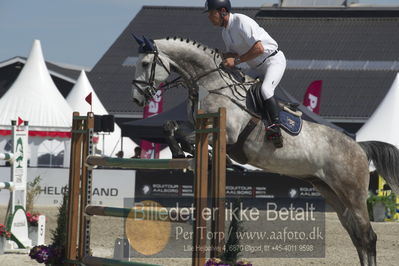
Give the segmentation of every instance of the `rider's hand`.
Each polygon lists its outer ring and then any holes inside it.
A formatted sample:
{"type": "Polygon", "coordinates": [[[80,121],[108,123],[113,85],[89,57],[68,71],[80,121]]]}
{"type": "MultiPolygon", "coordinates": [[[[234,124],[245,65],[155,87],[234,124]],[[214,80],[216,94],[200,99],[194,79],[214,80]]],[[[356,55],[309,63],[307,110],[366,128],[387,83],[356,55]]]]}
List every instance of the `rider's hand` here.
{"type": "Polygon", "coordinates": [[[223,55],[223,59],[230,58],[228,57],[233,57],[234,58],[238,56],[238,54],[229,52],[228,53],[224,53],[223,55]]]}
{"type": "Polygon", "coordinates": [[[235,65],[235,57],[230,57],[223,60],[223,65],[226,67],[233,68],[235,65]]]}

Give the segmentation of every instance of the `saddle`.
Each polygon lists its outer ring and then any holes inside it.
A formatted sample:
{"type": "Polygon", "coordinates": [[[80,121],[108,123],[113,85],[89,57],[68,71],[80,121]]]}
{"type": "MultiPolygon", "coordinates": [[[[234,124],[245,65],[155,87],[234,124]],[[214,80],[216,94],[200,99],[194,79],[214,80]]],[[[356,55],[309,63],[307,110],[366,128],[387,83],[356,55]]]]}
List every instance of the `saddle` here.
{"type": "MultiPolygon", "coordinates": [[[[261,93],[261,82],[256,82],[247,93],[246,98],[246,107],[252,112],[258,115],[258,117],[253,117],[244,129],[240,134],[236,143],[227,146],[227,152],[232,159],[242,164],[246,164],[248,160],[243,150],[244,143],[253,130],[259,125],[261,128],[260,132],[265,132],[265,127],[270,122],[266,117],[262,117],[265,112],[263,110],[263,99],[261,93]],[[267,123],[258,123],[262,120],[267,123]]],[[[297,109],[300,104],[287,103],[276,97],[280,108],[279,116],[281,128],[289,134],[295,136],[299,134],[302,128],[302,112],[297,109]]]]}
{"type": "MultiPolygon", "coordinates": [[[[280,112],[279,113],[281,128],[291,135],[295,136],[299,134],[301,130],[302,126],[302,112],[297,109],[300,104],[292,103],[287,103],[276,97],[280,108],[280,112]]],[[[261,93],[261,83],[257,81],[250,89],[247,94],[246,101],[246,107],[254,113],[261,117],[265,124],[268,124],[269,122],[267,118],[261,116],[265,113],[263,110],[263,99],[261,93]]]]}

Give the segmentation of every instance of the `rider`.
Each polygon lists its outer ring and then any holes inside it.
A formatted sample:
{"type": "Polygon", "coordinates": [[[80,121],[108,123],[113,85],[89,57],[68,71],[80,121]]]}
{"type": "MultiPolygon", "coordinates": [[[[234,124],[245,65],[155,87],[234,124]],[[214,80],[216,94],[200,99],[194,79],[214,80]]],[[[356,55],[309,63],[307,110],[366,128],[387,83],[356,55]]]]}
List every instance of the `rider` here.
{"type": "Polygon", "coordinates": [[[283,52],[279,50],[277,42],[261,27],[252,19],[246,15],[235,13],[231,13],[231,5],[230,0],[206,0],[205,7],[205,12],[208,12],[208,17],[213,25],[223,27],[222,32],[222,36],[228,52],[224,56],[224,65],[228,67],[232,68],[245,61],[250,67],[252,72],[264,79],[261,88],[261,92],[264,102],[264,117],[269,116],[271,124],[266,129],[268,138],[274,140],[281,140],[281,133],[279,119],[279,109],[276,101],[274,97],[274,91],[283,76],[286,66],[286,60],[283,52]]]}

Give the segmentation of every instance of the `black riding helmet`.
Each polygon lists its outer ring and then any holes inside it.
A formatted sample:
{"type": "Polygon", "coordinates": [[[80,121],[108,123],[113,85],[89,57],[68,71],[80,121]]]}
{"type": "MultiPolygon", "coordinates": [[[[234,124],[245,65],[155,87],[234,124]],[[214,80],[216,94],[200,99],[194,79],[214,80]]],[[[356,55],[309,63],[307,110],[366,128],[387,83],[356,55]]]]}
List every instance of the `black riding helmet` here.
{"type": "Polygon", "coordinates": [[[218,10],[222,8],[226,8],[226,9],[229,13],[231,9],[231,5],[230,0],[206,0],[205,4],[205,8],[204,13],[208,12],[212,10],[218,10]]]}

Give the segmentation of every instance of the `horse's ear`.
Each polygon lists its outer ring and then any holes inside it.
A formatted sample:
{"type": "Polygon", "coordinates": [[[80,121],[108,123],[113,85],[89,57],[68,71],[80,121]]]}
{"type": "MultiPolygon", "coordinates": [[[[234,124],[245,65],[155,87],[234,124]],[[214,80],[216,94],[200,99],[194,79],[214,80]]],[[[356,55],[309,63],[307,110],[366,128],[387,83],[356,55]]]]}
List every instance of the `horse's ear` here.
{"type": "Polygon", "coordinates": [[[143,36],[144,44],[145,42],[144,50],[150,52],[155,52],[156,50],[155,46],[154,46],[152,41],[148,40],[145,36],[143,36]]]}
{"type": "Polygon", "coordinates": [[[132,34],[132,35],[139,45],[140,46],[142,46],[144,43],[144,41],[139,38],[133,33],[132,34]]]}

